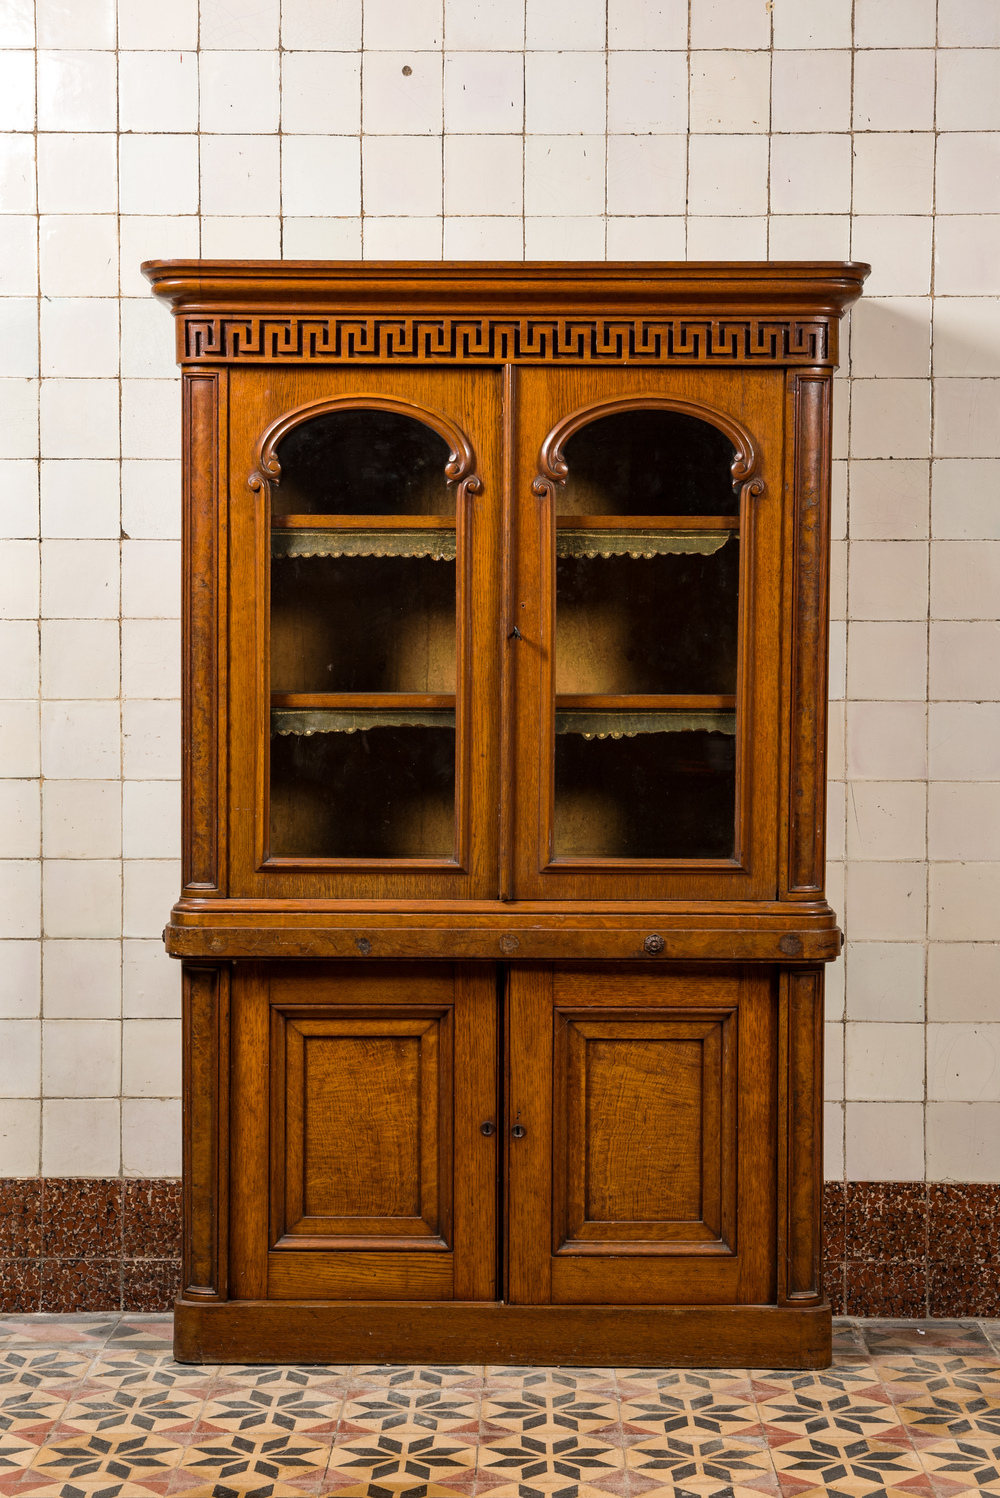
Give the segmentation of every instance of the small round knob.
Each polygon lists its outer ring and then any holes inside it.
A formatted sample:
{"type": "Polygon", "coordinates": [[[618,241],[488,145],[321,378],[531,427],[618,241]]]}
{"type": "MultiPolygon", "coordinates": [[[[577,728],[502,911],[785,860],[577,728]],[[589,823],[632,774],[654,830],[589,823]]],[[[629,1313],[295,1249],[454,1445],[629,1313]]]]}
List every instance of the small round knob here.
{"type": "Polygon", "coordinates": [[[516,1124],[512,1127],[511,1132],[513,1137],[519,1139],[525,1137],[526,1133],[526,1130],[524,1126],[520,1124],[516,1124]]]}
{"type": "Polygon", "coordinates": [[[656,955],[664,951],[665,941],[662,935],[656,934],[651,934],[646,937],[644,941],[644,948],[647,953],[656,955]]]}
{"type": "Polygon", "coordinates": [[[480,1124],[480,1131],[484,1136],[489,1137],[493,1135],[495,1131],[495,1125],[492,1121],[488,1120],[480,1124]]]}

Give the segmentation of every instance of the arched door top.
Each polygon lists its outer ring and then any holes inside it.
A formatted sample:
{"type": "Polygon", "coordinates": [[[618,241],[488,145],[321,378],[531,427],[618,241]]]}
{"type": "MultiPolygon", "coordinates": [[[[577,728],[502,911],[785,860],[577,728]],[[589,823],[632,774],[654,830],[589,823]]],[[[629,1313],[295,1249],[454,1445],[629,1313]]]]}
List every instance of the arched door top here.
{"type": "MultiPolygon", "coordinates": [[[[565,453],[566,443],[585,427],[604,418],[639,411],[663,411],[689,417],[722,432],[732,444],[734,454],[730,467],[733,484],[741,484],[753,477],[759,460],[752,438],[743,426],[728,415],[708,406],[656,394],[638,394],[617,399],[601,401],[578,409],[562,419],[546,436],[540,448],[537,475],[533,484],[534,492],[542,495],[556,484],[564,484],[569,476],[569,467],[565,453]]],[[[760,493],[761,482],[758,478],[751,486],[751,493],[760,493]]]]}
{"type": "Polygon", "coordinates": [[[322,416],[359,411],[374,411],[394,414],[417,422],[435,432],[447,444],[449,451],[444,467],[446,482],[460,484],[465,492],[477,492],[482,486],[476,470],[476,457],[471,444],[460,428],[443,413],[413,402],[380,395],[359,393],[311,402],[296,408],[275,420],[262,434],[257,443],[254,468],[248,480],[250,488],[258,492],[266,485],[280,484],[281,468],[277,450],[282,441],[301,425],[322,416]]]}

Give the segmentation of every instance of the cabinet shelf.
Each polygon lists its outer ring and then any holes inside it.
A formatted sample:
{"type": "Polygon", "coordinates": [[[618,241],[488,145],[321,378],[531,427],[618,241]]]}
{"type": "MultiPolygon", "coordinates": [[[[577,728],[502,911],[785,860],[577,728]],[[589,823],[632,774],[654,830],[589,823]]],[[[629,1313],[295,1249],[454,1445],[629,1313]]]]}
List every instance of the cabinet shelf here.
{"type": "Polygon", "coordinates": [[[556,735],[575,734],[587,739],[609,739],[631,738],[645,734],[708,732],[736,736],[736,712],[667,709],[658,711],[607,711],[563,710],[557,706],[555,717],[556,735]]]}
{"type": "Polygon", "coordinates": [[[587,529],[559,527],[556,538],[556,553],[559,558],[609,558],[613,556],[627,556],[633,559],[650,559],[659,555],[684,553],[689,554],[711,555],[722,549],[735,533],[730,529],[694,530],[640,528],[587,529]]]}
{"type": "Polygon", "coordinates": [[[308,513],[273,514],[271,521],[272,529],[361,530],[386,531],[400,530],[407,531],[426,530],[455,531],[456,518],[445,516],[308,513]]]}
{"type": "Polygon", "coordinates": [[[336,694],[274,693],[271,698],[271,736],[311,736],[318,733],[352,733],[377,728],[395,728],[418,727],[455,729],[455,699],[453,694],[368,693],[336,694]]]}
{"type": "Polygon", "coordinates": [[[605,530],[617,531],[634,529],[657,531],[698,531],[739,530],[740,518],[738,514],[707,516],[689,515],[656,516],[615,514],[609,515],[559,514],[556,519],[557,530],[565,529],[598,531],[605,530]]]}
{"type": "Polygon", "coordinates": [[[420,527],[388,528],[365,526],[339,527],[313,526],[273,527],[271,533],[271,559],[310,557],[373,557],[394,556],[436,560],[455,561],[457,553],[455,528],[420,527]]]}
{"type": "Polygon", "coordinates": [[[455,729],[455,711],[391,709],[378,710],[324,709],[305,710],[276,710],[271,713],[271,736],[285,736],[311,737],[316,734],[337,733],[351,734],[378,728],[422,728],[455,729]]]}

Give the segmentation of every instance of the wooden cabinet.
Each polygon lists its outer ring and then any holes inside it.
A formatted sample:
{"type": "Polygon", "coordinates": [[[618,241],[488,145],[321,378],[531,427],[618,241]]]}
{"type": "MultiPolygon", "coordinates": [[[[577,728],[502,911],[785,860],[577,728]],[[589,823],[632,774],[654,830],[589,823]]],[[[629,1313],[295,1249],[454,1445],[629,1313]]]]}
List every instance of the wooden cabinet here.
{"type": "Polygon", "coordinates": [[[555,265],[152,262],[144,272],[175,313],[184,402],[184,887],[164,936],[184,965],[186,1268],[176,1319],[178,1356],[189,1361],[816,1364],[829,1357],[830,1315],[819,1284],[822,968],[841,941],[823,890],[830,406],[840,313],[859,295],[867,267],[851,264],[555,265]]]}

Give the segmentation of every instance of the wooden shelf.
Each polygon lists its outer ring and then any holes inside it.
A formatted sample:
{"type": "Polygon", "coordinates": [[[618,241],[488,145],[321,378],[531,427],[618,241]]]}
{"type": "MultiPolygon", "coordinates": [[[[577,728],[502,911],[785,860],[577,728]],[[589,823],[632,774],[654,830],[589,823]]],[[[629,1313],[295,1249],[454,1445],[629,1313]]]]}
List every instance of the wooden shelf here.
{"type": "Polygon", "coordinates": [[[607,712],[620,711],[628,712],[671,711],[735,711],[736,696],[726,695],[686,695],[670,694],[622,695],[596,694],[557,694],[555,707],[560,711],[582,710],[607,712]]]}
{"type": "Polygon", "coordinates": [[[455,694],[403,693],[287,693],[273,692],[270,700],[272,709],[376,710],[397,708],[418,710],[455,709],[455,694]]]}
{"type": "Polygon", "coordinates": [[[412,530],[456,530],[456,517],[414,515],[322,514],[296,514],[278,515],[274,514],[271,521],[272,529],[293,530],[299,529],[318,530],[371,530],[375,531],[412,530]]]}
{"type": "Polygon", "coordinates": [[[555,734],[577,734],[586,739],[631,738],[644,734],[708,732],[734,736],[736,732],[736,712],[668,710],[635,712],[622,711],[564,710],[557,708],[555,716],[555,734]]]}
{"type": "Polygon", "coordinates": [[[273,559],[316,557],[396,557],[442,561],[455,561],[457,556],[457,540],[455,528],[372,527],[366,524],[349,527],[271,527],[271,555],[273,559]]]}
{"type": "Polygon", "coordinates": [[[613,557],[627,557],[631,559],[649,559],[665,555],[713,555],[727,544],[734,532],[720,529],[698,530],[624,528],[602,529],[561,527],[556,534],[556,556],[562,558],[609,559],[613,557]]]}
{"type": "Polygon", "coordinates": [[[739,530],[740,515],[695,516],[689,515],[659,516],[629,515],[570,515],[556,516],[556,529],[591,530],[628,530],[633,529],[670,531],[675,530],[690,531],[739,530]]]}

